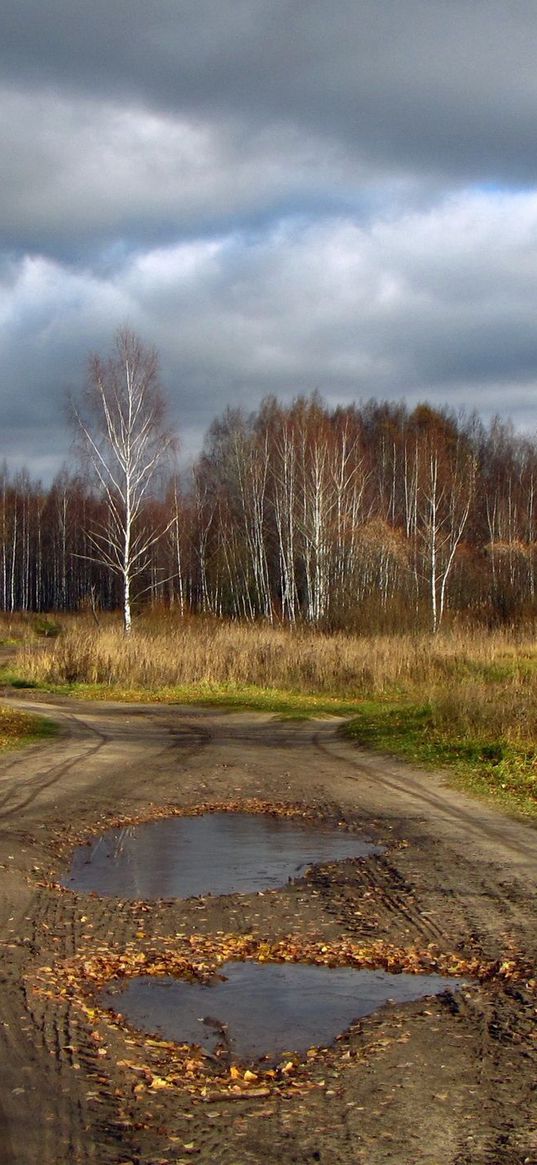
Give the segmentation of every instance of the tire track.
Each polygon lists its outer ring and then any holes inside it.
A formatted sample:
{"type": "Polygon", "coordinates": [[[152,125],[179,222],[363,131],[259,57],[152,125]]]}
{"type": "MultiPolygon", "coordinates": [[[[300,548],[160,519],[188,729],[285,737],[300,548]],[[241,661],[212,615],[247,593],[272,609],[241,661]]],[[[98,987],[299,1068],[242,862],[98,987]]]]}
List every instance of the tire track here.
{"type": "MultiPolygon", "coordinates": [[[[194,1104],[182,1090],[133,1093],[133,1079],[117,1062],[132,1056],[128,1033],[73,1009],[68,998],[24,997],[19,985],[23,974],[102,946],[121,948],[181,933],[309,933],[318,940],[359,934],[422,945],[432,941],[452,950],[456,941],[494,950],[513,934],[524,950],[537,940],[534,903],[520,876],[531,859],[506,855],[503,872],[492,833],[477,862],[470,860],[484,838],[476,813],[466,833],[461,816],[449,815],[441,790],[424,799],[417,779],[407,797],[406,781],[389,771],[384,785],[373,759],[368,766],[340,756],[326,729],[275,724],[255,717],[232,720],[184,710],[103,706],[85,713],[69,710],[72,756],[63,751],[45,771],[43,749],[26,772],[13,763],[7,781],[19,785],[22,802],[34,791],[37,798],[4,823],[18,866],[6,876],[6,937],[0,1032],[0,1080],[7,1132],[0,1153],[3,1165],[114,1165],[127,1160],[141,1165],[192,1160],[223,1165],[293,1161],[300,1165],[388,1165],[513,1165],[535,1106],[536,1048],[531,1042],[535,1002],[473,986],[458,1000],[426,1000],[407,1009],[388,1008],[356,1026],[347,1044],[355,1057],[342,1072],[335,1063],[318,1069],[325,1083],[306,1096],[269,1097],[261,1104],[239,1098],[219,1105],[194,1104]],[[26,885],[23,872],[36,856],[44,869],[54,833],[64,820],[94,829],[113,811],[134,815],[147,803],[188,805],[224,796],[236,798],[255,796],[300,802],[355,827],[360,815],[380,838],[392,838],[388,852],[375,858],[332,865],[277,894],[146,905],[26,885]],[[54,777],[54,765],[64,766],[56,789],[31,787],[54,777]],[[18,1141],[35,1116],[24,1147],[18,1141]],[[457,845],[456,833],[466,834],[465,848],[457,845]],[[17,905],[8,902],[13,887],[17,905]]],[[[506,840],[513,847],[515,835],[506,824],[506,840]]]]}
{"type": "Polygon", "coordinates": [[[496,847],[498,860],[502,853],[518,867],[522,867],[521,857],[527,859],[524,869],[525,874],[532,874],[537,880],[537,830],[534,834],[529,826],[523,826],[502,816],[495,826],[493,811],[482,805],[478,821],[476,805],[468,800],[468,807],[463,807],[464,797],[452,790],[445,794],[433,792],[425,783],[428,776],[431,783],[438,778],[438,774],[425,774],[422,780],[413,776],[410,765],[398,779],[392,768],[386,773],[386,758],[372,756],[366,757],[360,751],[355,759],[343,750],[342,746],[332,740],[326,741],[319,732],[312,737],[312,742],[318,751],[354,771],[340,773],[341,779],[363,786],[364,782],[374,785],[376,790],[384,789],[399,796],[406,803],[406,815],[410,817],[409,809],[412,804],[418,807],[423,818],[423,809],[429,809],[429,819],[437,826],[443,822],[456,828],[452,835],[470,839],[475,845],[484,839],[496,847]]]}
{"type": "MultiPolygon", "coordinates": [[[[1,1004],[0,1037],[0,1083],[2,1090],[0,1160],[15,1165],[32,1165],[41,1160],[60,1165],[104,1165],[118,1162],[118,1137],[126,1147],[130,1134],[122,1125],[120,1103],[106,1075],[106,1067],[89,1028],[66,1000],[26,996],[20,986],[25,969],[73,956],[91,940],[122,944],[133,938],[133,917],[110,902],[91,903],[91,919],[79,897],[42,889],[29,893],[21,870],[10,868],[10,879],[19,879],[22,904],[17,910],[6,898],[3,955],[6,972],[1,1004]],[[40,1081],[29,1093],[26,1078],[40,1081]]],[[[114,773],[114,788],[119,798],[132,787],[147,788],[147,772],[151,772],[151,795],[158,795],[159,775],[168,775],[179,764],[188,766],[190,759],[211,741],[210,730],[194,718],[177,724],[172,717],[149,713],[128,726],[120,715],[97,712],[96,721],[72,711],[41,705],[35,710],[58,719],[67,735],[47,746],[38,746],[0,766],[0,816],[3,834],[13,854],[21,823],[36,817],[37,807],[56,812],[81,789],[90,819],[102,804],[102,789],[108,787],[124,743],[135,762],[114,773]]],[[[49,839],[25,833],[26,865],[38,853],[40,867],[47,866],[39,845],[49,839]]]]}
{"type": "MultiPolygon", "coordinates": [[[[41,756],[44,750],[55,749],[55,754],[40,772],[31,771],[27,776],[23,771],[28,765],[29,757],[23,754],[0,772],[0,782],[7,784],[10,779],[12,784],[0,796],[0,818],[5,820],[34,803],[37,798],[57,785],[77,766],[85,763],[96,756],[106,745],[110,738],[100,730],[71,713],[61,712],[60,723],[66,728],[69,735],[68,739],[52,743],[47,746],[38,746],[41,756]],[[74,725],[79,736],[81,730],[92,738],[97,737],[97,743],[82,742],[74,756],[72,735],[74,725]],[[66,760],[58,762],[56,749],[59,743],[61,751],[66,751],[70,754],[66,760]],[[15,777],[11,775],[13,767],[18,771],[15,777]]],[[[22,707],[33,712],[34,708],[21,702],[9,701],[16,707],[22,707]]],[[[52,709],[55,715],[58,716],[56,709],[52,709]]],[[[47,705],[47,713],[51,710],[47,705]]]]}
{"type": "MultiPolygon", "coordinates": [[[[29,756],[22,756],[7,766],[7,771],[0,771],[0,782],[9,785],[0,796],[0,820],[6,821],[33,805],[44,794],[61,787],[62,783],[75,771],[102,755],[103,769],[107,768],[108,760],[105,749],[116,749],[120,734],[97,727],[73,713],[62,713],[62,722],[69,731],[76,727],[76,735],[80,735],[80,730],[93,738],[97,737],[97,742],[83,741],[73,754],[73,742],[69,739],[59,744],[70,753],[66,760],[58,762],[57,755],[43,768],[25,775],[24,770],[28,765],[29,756]],[[12,775],[13,767],[24,771],[12,775]]],[[[212,742],[211,732],[205,727],[196,723],[185,725],[162,725],[157,718],[148,716],[160,736],[163,729],[171,738],[157,745],[150,761],[157,766],[168,759],[169,753],[178,751],[184,761],[188,761],[212,742]]],[[[42,756],[43,748],[52,749],[58,746],[54,744],[39,747],[42,756]]],[[[56,708],[47,706],[47,713],[56,713],[56,708]]],[[[101,781],[106,781],[110,778],[105,773],[101,781]]],[[[121,776],[116,781],[117,785],[121,785],[121,776]]]]}

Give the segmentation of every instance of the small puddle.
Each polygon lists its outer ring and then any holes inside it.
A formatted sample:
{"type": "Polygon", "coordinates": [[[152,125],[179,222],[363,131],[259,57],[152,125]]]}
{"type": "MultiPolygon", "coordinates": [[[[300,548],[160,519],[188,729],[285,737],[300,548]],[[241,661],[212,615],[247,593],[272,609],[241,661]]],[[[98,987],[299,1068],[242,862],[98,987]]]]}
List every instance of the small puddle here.
{"type": "Polygon", "coordinates": [[[235,1059],[250,1061],[263,1058],[276,1063],[284,1053],[301,1053],[313,1046],[328,1046],[356,1020],[374,1011],[388,1001],[405,1003],[456,988],[460,981],[436,975],[390,974],[384,971],[321,967],[301,964],[262,964],[254,962],[228,962],[220,969],[226,980],[216,977],[205,984],[168,977],[139,977],[128,981],[113,981],[100,997],[100,1005],[120,1013],[130,1024],[142,1031],[181,1043],[197,1044],[212,1055],[220,1049],[235,1059]]]}
{"type": "Polygon", "coordinates": [[[192,817],[173,817],[105,832],[91,845],[79,846],[74,852],[70,873],[61,880],[63,885],[75,890],[134,899],[153,899],[259,891],[281,887],[313,864],[366,856],[380,852],[379,848],[343,830],[264,814],[214,812],[192,817]]]}

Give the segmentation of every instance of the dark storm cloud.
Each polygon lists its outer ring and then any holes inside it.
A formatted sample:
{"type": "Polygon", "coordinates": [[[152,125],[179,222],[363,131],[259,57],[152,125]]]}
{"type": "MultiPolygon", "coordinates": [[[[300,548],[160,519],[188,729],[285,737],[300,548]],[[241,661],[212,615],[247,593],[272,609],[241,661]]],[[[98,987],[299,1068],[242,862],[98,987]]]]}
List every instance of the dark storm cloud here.
{"type": "Polygon", "coordinates": [[[77,261],[100,261],[110,245],[122,239],[127,246],[148,245],[180,235],[220,231],[250,218],[254,224],[297,207],[303,215],[345,204],[345,189],[356,189],[357,174],[340,149],[312,140],[304,141],[290,128],[256,134],[247,148],[227,129],[178,117],[164,116],[136,107],[43,92],[37,107],[34,93],[5,91],[1,96],[0,153],[10,161],[0,188],[0,243],[15,250],[37,250],[77,261]]]}
{"type": "Polygon", "coordinates": [[[349,154],[389,172],[437,174],[459,180],[533,181],[536,172],[535,65],[537,11],[533,0],[381,0],[338,0],[328,8],[324,0],[163,0],[92,0],[3,0],[0,68],[13,85],[31,85],[36,93],[43,87],[143,105],[159,111],[221,122],[232,119],[248,151],[252,135],[273,124],[285,124],[341,142],[349,154]]]}
{"type": "Polygon", "coordinates": [[[160,351],[165,382],[187,454],[198,445],[205,427],[229,402],[253,409],[267,392],[290,398],[318,388],[331,403],[373,396],[476,407],[486,416],[509,411],[520,425],[532,426],[537,367],[537,72],[537,6],[530,0],[335,0],[191,0],[3,0],[0,33],[0,364],[4,386],[3,451],[14,466],[30,460],[33,471],[49,475],[70,450],[63,409],[66,391],[82,385],[89,351],[107,351],[115,329],[126,322],[160,351]]]}

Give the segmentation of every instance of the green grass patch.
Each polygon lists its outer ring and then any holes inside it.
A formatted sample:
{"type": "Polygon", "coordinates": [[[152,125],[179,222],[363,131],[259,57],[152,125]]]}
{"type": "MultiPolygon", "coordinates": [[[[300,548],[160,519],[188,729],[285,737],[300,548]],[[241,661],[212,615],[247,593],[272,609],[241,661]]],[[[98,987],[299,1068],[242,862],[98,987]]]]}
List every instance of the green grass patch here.
{"type": "Polygon", "coordinates": [[[354,716],[341,728],[344,735],[362,746],[393,755],[430,767],[440,767],[450,770],[454,784],[472,793],[492,800],[504,809],[537,819],[537,749],[530,744],[514,744],[502,738],[455,735],[437,727],[433,704],[385,704],[375,701],[365,701],[354,716]]]}
{"type": "Polygon", "coordinates": [[[26,678],[16,666],[12,658],[7,661],[0,664],[0,685],[4,687],[17,688],[15,689],[37,688],[39,685],[33,680],[26,678]]]}
{"type": "Polygon", "coordinates": [[[37,716],[4,706],[0,706],[0,752],[16,749],[54,737],[58,734],[59,728],[54,722],[44,717],[37,716]]]}
{"type": "Polygon", "coordinates": [[[188,684],[157,688],[125,687],[117,685],[79,683],[56,685],[26,685],[22,679],[17,686],[38,686],[43,690],[56,694],[70,695],[75,698],[102,701],[107,700],[128,703],[198,705],[240,711],[259,711],[271,713],[292,719],[304,719],[319,716],[335,716],[347,718],[355,714],[360,705],[358,701],[350,701],[323,695],[311,695],[255,686],[218,683],[188,684]]]}

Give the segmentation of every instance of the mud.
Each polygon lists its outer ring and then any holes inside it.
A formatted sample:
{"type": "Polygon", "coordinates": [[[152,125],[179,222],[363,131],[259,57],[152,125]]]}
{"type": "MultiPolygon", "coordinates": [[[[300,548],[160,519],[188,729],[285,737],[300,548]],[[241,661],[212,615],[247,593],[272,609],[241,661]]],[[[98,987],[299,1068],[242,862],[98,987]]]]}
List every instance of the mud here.
{"type": "Polygon", "coordinates": [[[537,898],[537,832],[449,789],[444,778],[362,753],[339,740],[335,722],[283,723],[264,715],[219,714],[178,708],[95,705],[39,700],[34,696],[20,703],[59,719],[63,735],[53,744],[9,756],[0,763],[0,979],[0,1161],[5,1165],[111,1164],[160,1165],[193,1161],[230,1165],[279,1162],[361,1165],[535,1165],[537,1161],[537,898]],[[159,1079],[156,1067],[160,1051],[147,1040],[148,1074],[136,1075],[131,1066],[140,1052],[127,1028],[106,1026],[98,1007],[81,1010],[67,978],[56,994],[38,990],[53,968],[104,950],[160,949],[178,936],[226,936],[253,936],[266,944],[285,937],[322,945],[391,943],[400,948],[450,952],[462,958],[496,962],[498,973],[457,993],[386,1008],[359,1021],[335,1054],[315,1058],[308,1087],[263,1088],[205,1095],[159,1079]],[[52,883],[64,866],[74,831],[102,833],[118,814],[134,820],[161,809],[231,801],[239,805],[251,798],[305,805],[328,824],[342,822],[386,849],[383,854],[356,862],[329,863],[281,890],[147,904],[58,890],[52,883]]]}

